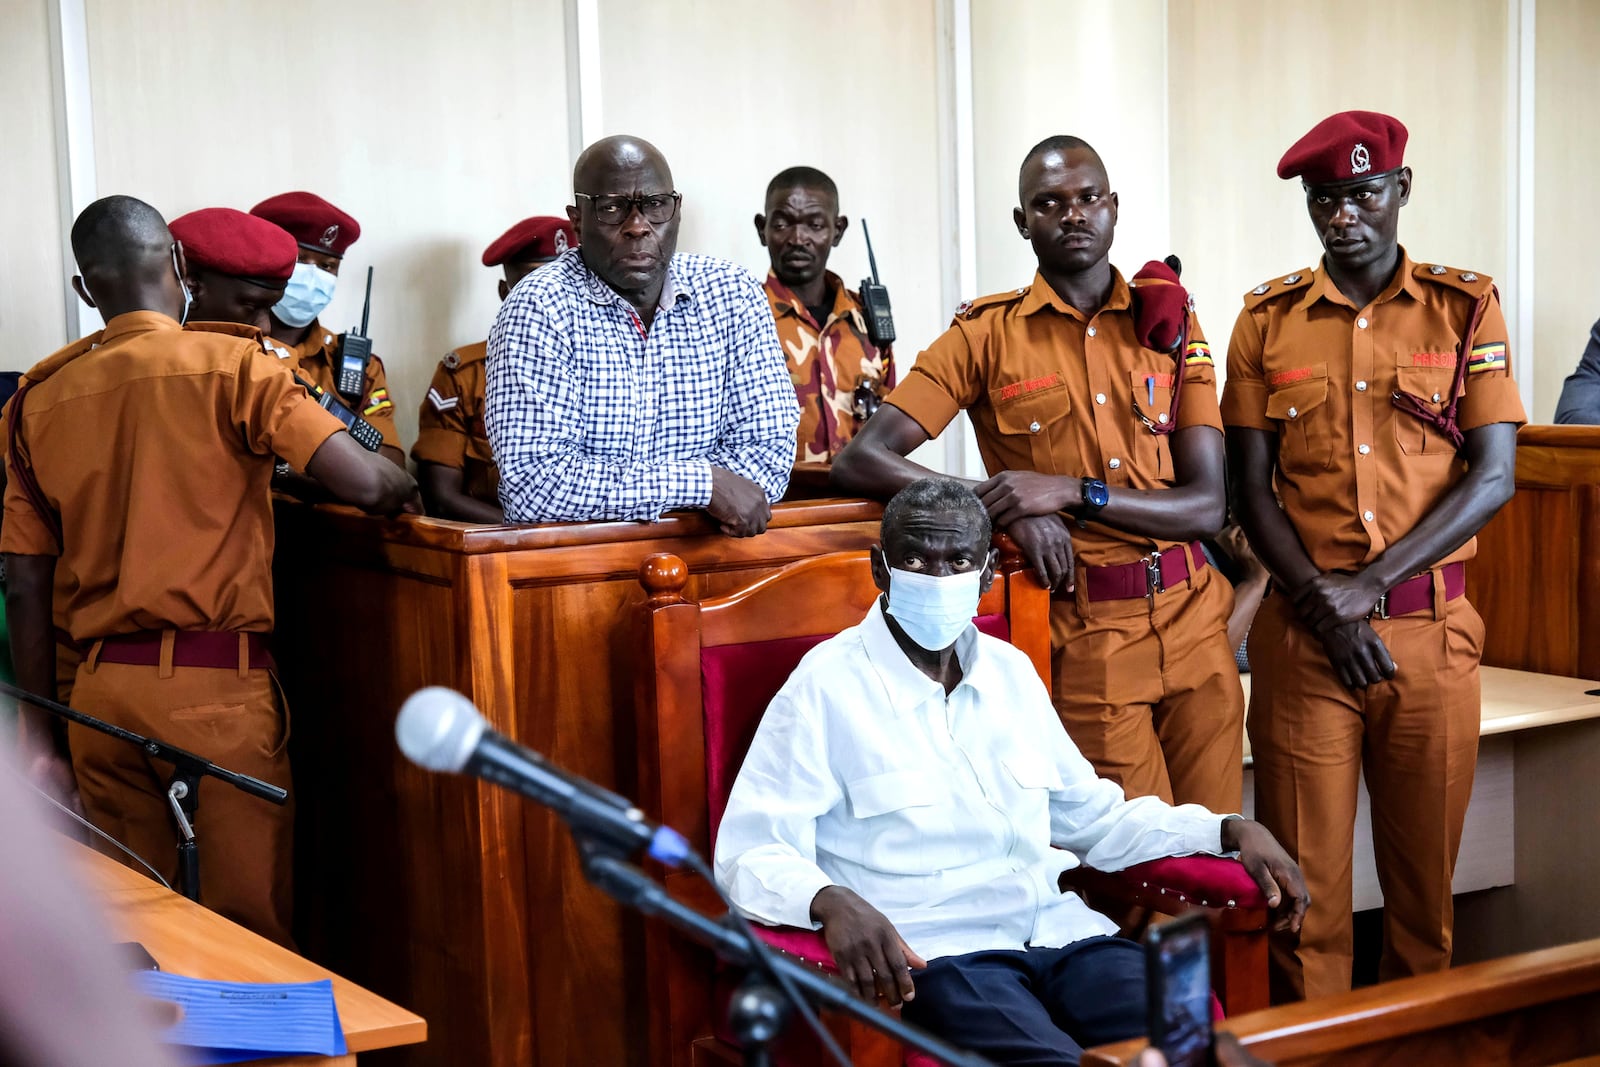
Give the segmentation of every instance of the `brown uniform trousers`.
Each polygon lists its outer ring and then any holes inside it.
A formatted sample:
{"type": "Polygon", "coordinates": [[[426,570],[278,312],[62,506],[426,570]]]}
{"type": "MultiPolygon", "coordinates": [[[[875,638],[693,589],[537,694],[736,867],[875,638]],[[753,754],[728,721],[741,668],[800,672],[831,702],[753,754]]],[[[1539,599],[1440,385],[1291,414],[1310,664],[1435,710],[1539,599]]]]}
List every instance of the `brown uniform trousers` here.
{"type": "MultiPolygon", "coordinates": [[[[266,670],[234,671],[210,668],[142,666],[83,662],[76,683],[77,699],[97,716],[193,752],[225,768],[289,789],[289,719],[272,675],[266,670]]],[[[200,862],[201,899],[211,910],[291,948],[293,802],[281,807],[242,792],[221,780],[202,778],[194,824],[200,862]]],[[[176,828],[164,789],[170,766],[146,758],[138,748],[95,731],[73,726],[69,736],[81,799],[88,819],[148,861],[175,889],[179,888],[176,828]]]]}
{"type": "Polygon", "coordinates": [[[337,390],[334,358],[342,342],[343,335],[334,333],[321,325],[319,320],[313,320],[306,335],[298,345],[289,346],[270,338],[265,341],[266,350],[290,362],[301,377],[350,405],[381,433],[383,445],[404,451],[395,420],[395,404],[387,386],[386,373],[382,360],[375,355],[368,361],[362,400],[354,405],[337,390]]]}
{"type": "MultiPolygon", "coordinates": [[[[184,330],[164,314],[136,312],[115,317],[101,332],[67,347],[34,368],[19,423],[26,464],[8,452],[2,552],[55,558],[54,615],[87,657],[77,672],[72,702],[91,715],[197,752],[223,766],[289,788],[285,714],[267,670],[124,665],[97,661],[100,638],[178,630],[262,634],[272,629],[270,478],[276,454],[300,469],[341,425],[293,382],[286,366],[263,357],[259,335],[252,329],[209,323],[184,330]],[[29,467],[40,495],[27,492],[29,467]]],[[[209,780],[200,785],[198,816],[203,902],[268,937],[288,944],[291,812],[209,780]]],[[[90,818],[173,879],[178,834],[163,794],[167,768],[120,741],[75,728],[68,734],[81,797],[90,818]]]]}
{"type": "MultiPolygon", "coordinates": [[[[1371,622],[1399,669],[1393,680],[1353,694],[1338,681],[1320,641],[1299,623],[1286,596],[1268,596],[1251,630],[1252,697],[1248,724],[1254,759],[1256,814],[1301,864],[1313,902],[1299,936],[1275,936],[1272,967],[1275,1000],[1323,996],[1347,990],[1351,984],[1353,831],[1358,777],[1364,770],[1371,799],[1375,860],[1385,903],[1382,978],[1443,970],[1451,958],[1453,908],[1450,887],[1475,768],[1480,716],[1478,668],[1483,624],[1464,597],[1446,601],[1441,567],[1471,558],[1477,547],[1473,540],[1433,566],[1433,609],[1371,622]]],[[[1363,568],[1415,528],[1466,471],[1450,439],[1390,403],[1398,389],[1439,411],[1455,378],[1457,347],[1477,299],[1490,298],[1473,341],[1457,416],[1462,431],[1525,417],[1509,369],[1504,318],[1488,278],[1403,257],[1395,279],[1367,308],[1354,308],[1322,270],[1304,270],[1262,285],[1247,295],[1230,344],[1228,379],[1222,407],[1226,424],[1273,432],[1279,438],[1275,489],[1312,562],[1326,572],[1363,568]]]]}
{"type": "MultiPolygon", "coordinates": [[[[1113,489],[1159,490],[1176,484],[1169,438],[1147,428],[1171,410],[1177,367],[1173,356],[1141,347],[1134,335],[1129,286],[1118,272],[1106,306],[1090,317],[1067,305],[1040,276],[1028,287],[963,304],[952,326],[923,353],[889,400],[935,437],[962,410],[967,410],[988,471],[1031,470],[1061,476],[1102,478],[1113,489]]],[[[1232,604],[1231,587],[1209,567],[1190,567],[1190,578],[1150,597],[1088,602],[1084,568],[1128,564],[1157,551],[1185,552],[1187,547],[1092,524],[1072,532],[1078,567],[1075,594],[1057,594],[1051,612],[1055,706],[1069,735],[1100,774],[1120,783],[1129,796],[1148,795],[1234,813],[1242,801],[1243,694],[1225,628],[1232,604]]],[[[1212,356],[1196,324],[1184,360],[1178,428],[1221,427],[1212,356]]]]}
{"type": "Polygon", "coordinates": [[[794,293],[769,270],[764,286],[801,412],[797,433],[796,462],[832,462],[865,419],[858,419],[854,401],[858,389],[870,390],[875,403],[882,400],[895,386],[895,371],[891,347],[879,349],[870,339],[858,294],[847,289],[837,273],[825,272],[831,305],[824,322],[819,323],[794,293]]]}
{"type": "Polygon", "coordinates": [[[480,342],[448,352],[436,369],[427,394],[419,410],[418,436],[410,455],[417,463],[433,463],[462,471],[462,491],[479,500],[499,507],[498,489],[499,475],[484,422],[486,342],[480,342]]]}

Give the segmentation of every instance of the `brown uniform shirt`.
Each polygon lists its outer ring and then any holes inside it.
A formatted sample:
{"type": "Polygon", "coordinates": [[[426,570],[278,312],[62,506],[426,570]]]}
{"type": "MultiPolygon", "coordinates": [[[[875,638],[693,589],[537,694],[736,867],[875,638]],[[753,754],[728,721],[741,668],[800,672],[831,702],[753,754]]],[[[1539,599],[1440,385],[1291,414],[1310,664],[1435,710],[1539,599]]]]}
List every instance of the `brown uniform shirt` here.
{"type": "MultiPolygon", "coordinates": [[[[987,471],[1030,470],[1053,475],[1100,478],[1110,485],[1146,490],[1168,488],[1176,484],[1168,436],[1153,434],[1143,419],[1158,420],[1169,411],[1178,363],[1173,356],[1142,347],[1135,338],[1129,286],[1115,270],[1113,289],[1105,306],[1091,317],[1070,306],[1037,273],[1032,285],[962,305],[951,327],[924,352],[887,402],[901,409],[934,437],[963,409],[968,411],[987,471]]],[[[1211,426],[1221,429],[1211,354],[1196,323],[1184,359],[1178,427],[1211,426]]],[[[1092,523],[1072,536],[1078,560],[1085,567],[1124,563],[1171,544],[1092,523]]]]}
{"type": "Polygon", "coordinates": [[[427,462],[462,470],[464,493],[498,507],[498,472],[483,420],[484,407],[486,342],[479,342],[453,350],[440,361],[419,412],[417,440],[410,455],[418,463],[427,462]]]}
{"type": "Polygon", "coordinates": [[[300,469],[342,425],[294,382],[286,366],[264,358],[256,330],[210,323],[186,330],[159,312],[136,312],[115,317],[102,331],[68,346],[28,372],[32,385],[22,410],[19,445],[63,531],[65,544],[58,544],[49,523],[37,513],[18,476],[19,455],[8,454],[2,553],[58,556],[57,571],[68,575],[70,594],[62,606],[68,631],[79,643],[118,633],[166,629],[265,632],[273,627],[271,562],[274,537],[269,491],[276,453],[300,469]]]}
{"type": "MultiPolygon", "coordinates": [[[[1366,308],[1355,308],[1322,270],[1303,270],[1259,286],[1248,294],[1231,338],[1222,411],[1226,424],[1270,431],[1279,436],[1277,488],[1284,508],[1315,565],[1326,571],[1366,565],[1415,527],[1465,473],[1465,464],[1447,438],[1390,402],[1397,388],[1415,394],[1437,411],[1447,402],[1456,367],[1458,345],[1477,297],[1489,294],[1489,304],[1472,339],[1472,353],[1458,410],[1458,425],[1463,431],[1498,422],[1524,423],[1525,415],[1510,369],[1505,320],[1489,278],[1473,272],[1413,262],[1405,253],[1391,285],[1366,308]]],[[[1475,538],[1438,563],[1467,559],[1476,554],[1475,538]]]]}
{"type": "MultiPolygon", "coordinates": [[[[284,360],[291,360],[302,377],[347,403],[347,399],[335,388],[335,359],[343,337],[326,329],[317,320],[313,320],[305,337],[298,345],[290,346],[271,338],[266,339],[266,349],[284,360]]],[[[395,408],[387,386],[385,370],[381,359],[373,355],[367,365],[363,398],[356,410],[382,434],[382,444],[404,451],[395,421],[395,408]]]]}
{"type": "Polygon", "coordinates": [[[847,289],[838,274],[826,272],[827,290],[833,301],[825,322],[819,324],[797,296],[769,270],[764,286],[801,411],[797,434],[796,462],[832,462],[860,425],[855,416],[854,399],[856,388],[865,383],[880,401],[895,387],[895,372],[891,346],[880,349],[871,342],[858,294],[847,289]]]}

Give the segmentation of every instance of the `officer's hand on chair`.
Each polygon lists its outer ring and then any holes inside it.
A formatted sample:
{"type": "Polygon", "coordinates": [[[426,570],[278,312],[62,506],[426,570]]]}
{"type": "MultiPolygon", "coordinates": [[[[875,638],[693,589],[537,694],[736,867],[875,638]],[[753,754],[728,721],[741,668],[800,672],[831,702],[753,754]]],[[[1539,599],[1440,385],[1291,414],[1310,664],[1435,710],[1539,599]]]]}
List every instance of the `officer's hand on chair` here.
{"type": "Polygon", "coordinates": [[[1305,624],[1316,633],[1322,634],[1335,627],[1368,618],[1385,590],[1374,586],[1366,571],[1351,575],[1337,572],[1325,572],[1305,583],[1293,595],[1294,606],[1305,624]]]}
{"type": "Polygon", "coordinates": [[[829,886],[818,892],[811,905],[811,917],[822,924],[822,932],[841,976],[863,1000],[874,1001],[881,995],[893,1006],[915,998],[910,970],[927,968],[927,963],[908,947],[888,919],[854,892],[839,886],[829,886]]]}
{"type": "Polygon", "coordinates": [[[1005,531],[1016,543],[1042,583],[1052,591],[1058,588],[1070,591],[1074,588],[1074,554],[1068,526],[1062,517],[1054,513],[1021,518],[1004,527],[1005,531]]]}
{"type": "Polygon", "coordinates": [[[1395,676],[1397,668],[1386,647],[1368,622],[1364,619],[1332,627],[1319,635],[1332,665],[1342,684],[1354,691],[1382,682],[1395,676]]]}
{"type": "Polygon", "coordinates": [[[996,525],[1004,527],[1023,517],[1049,515],[1083,505],[1082,480],[1021,470],[1007,470],[976,486],[975,490],[996,525]]]}
{"type": "Polygon", "coordinates": [[[1299,932],[1310,898],[1301,870],[1267,829],[1261,823],[1241,818],[1230,818],[1223,821],[1221,829],[1221,844],[1224,851],[1238,851],[1240,861],[1261,890],[1276,917],[1274,929],[1299,932]]]}

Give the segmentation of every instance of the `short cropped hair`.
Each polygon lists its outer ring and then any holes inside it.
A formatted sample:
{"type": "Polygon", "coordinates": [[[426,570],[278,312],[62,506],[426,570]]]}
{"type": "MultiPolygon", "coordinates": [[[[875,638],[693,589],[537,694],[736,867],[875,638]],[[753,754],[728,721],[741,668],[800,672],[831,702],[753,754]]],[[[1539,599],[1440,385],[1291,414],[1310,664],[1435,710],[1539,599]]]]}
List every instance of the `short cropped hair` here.
{"type": "Polygon", "coordinates": [[[801,165],[789,167],[779,173],[770,181],[766,191],[766,197],[769,201],[775,191],[786,189],[803,188],[819,190],[832,199],[836,211],[839,204],[839,196],[835,182],[825,173],[814,167],[801,165]]]}
{"type": "Polygon", "coordinates": [[[885,507],[880,530],[880,541],[886,549],[898,540],[902,527],[913,513],[951,511],[966,514],[981,537],[978,545],[986,550],[992,534],[992,523],[984,506],[973,490],[961,482],[949,477],[930,477],[913,482],[898,492],[885,507]]]}

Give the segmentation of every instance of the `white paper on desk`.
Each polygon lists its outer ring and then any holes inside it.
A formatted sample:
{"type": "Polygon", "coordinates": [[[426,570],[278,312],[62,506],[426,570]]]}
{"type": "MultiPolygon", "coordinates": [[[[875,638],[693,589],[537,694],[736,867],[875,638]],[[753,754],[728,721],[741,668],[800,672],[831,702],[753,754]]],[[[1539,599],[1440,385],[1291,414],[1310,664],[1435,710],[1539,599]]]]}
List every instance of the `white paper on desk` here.
{"type": "Polygon", "coordinates": [[[179,1021],[158,1036],[166,1043],[184,1048],[187,1062],[195,1064],[225,1064],[288,1054],[346,1055],[347,1050],[330,980],[294,984],[236,983],[196,979],[162,972],[144,971],[133,976],[139,991],[152,998],[177,1003],[183,1013],[179,1021]]]}

